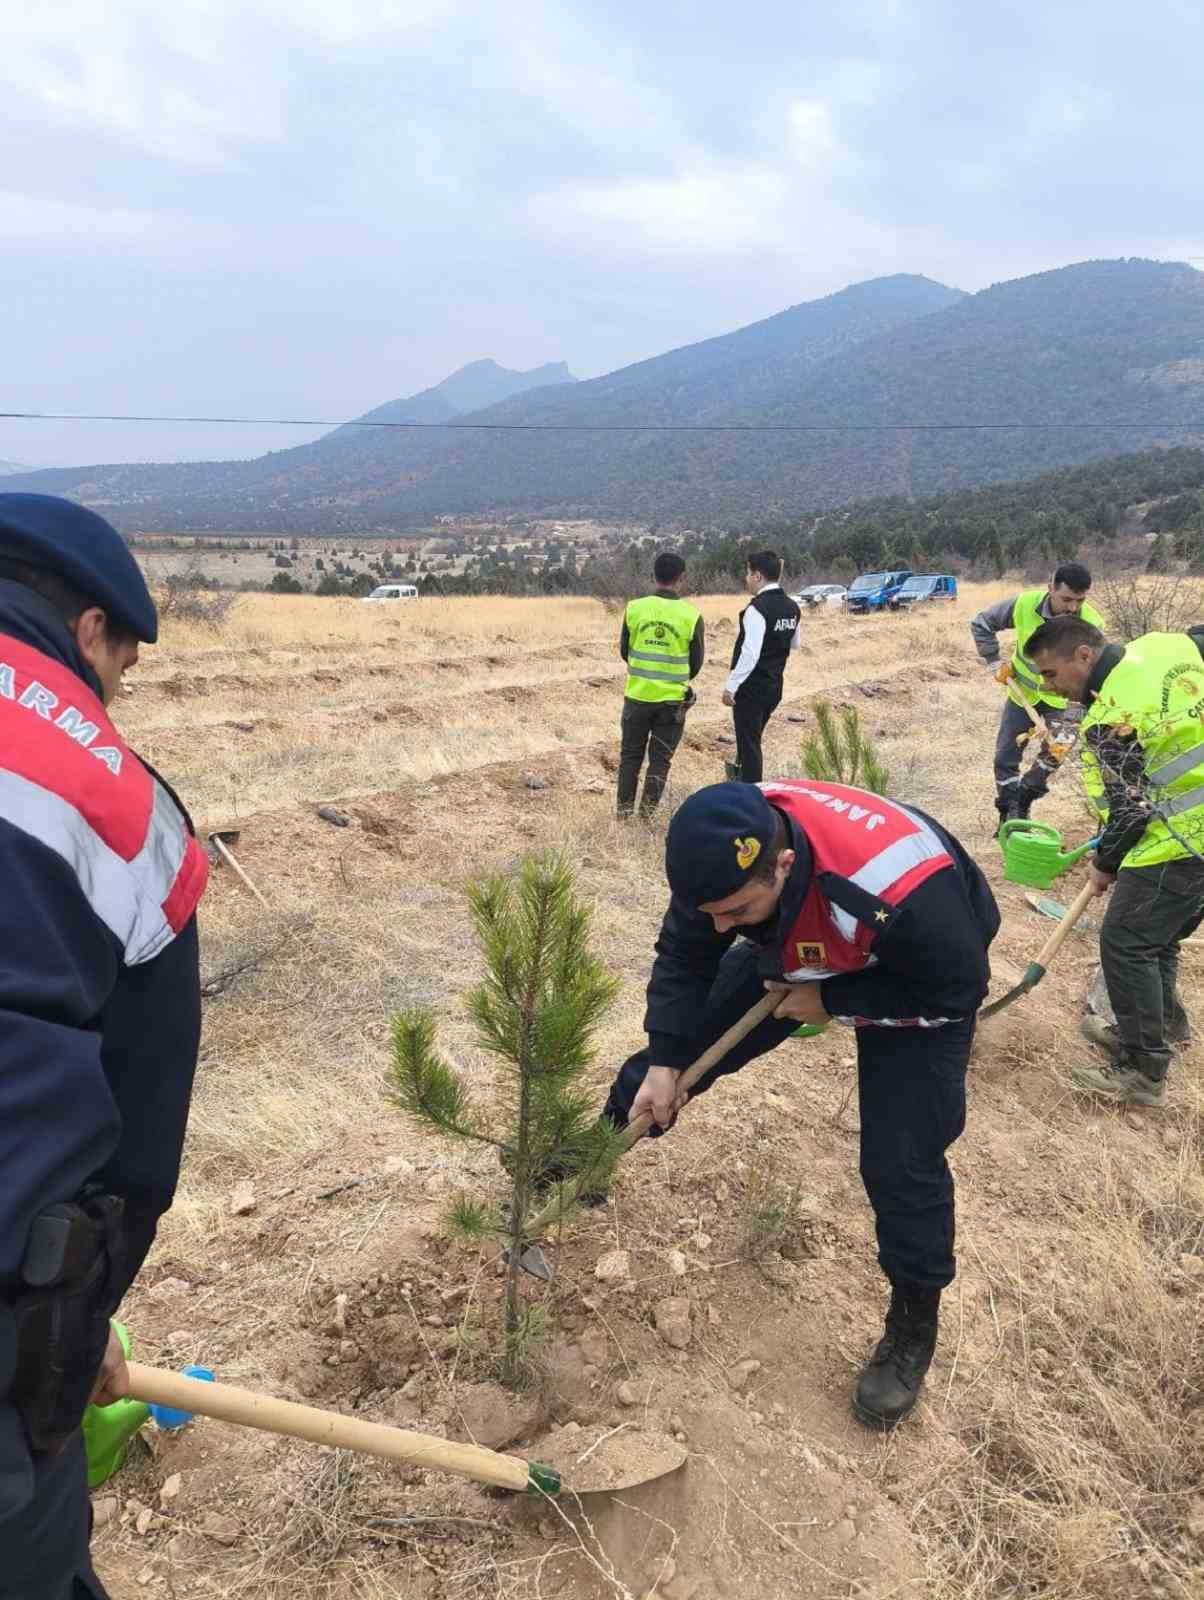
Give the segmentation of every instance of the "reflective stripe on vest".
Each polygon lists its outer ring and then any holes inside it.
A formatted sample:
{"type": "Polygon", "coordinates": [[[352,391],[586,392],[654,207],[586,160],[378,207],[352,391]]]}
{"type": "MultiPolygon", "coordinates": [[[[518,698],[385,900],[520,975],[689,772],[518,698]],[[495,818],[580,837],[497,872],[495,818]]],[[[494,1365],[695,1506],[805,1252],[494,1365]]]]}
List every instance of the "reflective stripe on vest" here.
{"type": "Polygon", "coordinates": [[[952,864],[943,840],[922,818],[885,797],[839,784],[802,781],[762,784],[766,797],[793,819],[807,836],[812,855],[812,879],[802,907],[782,942],[782,972],[791,981],[815,981],[838,973],[860,970],[873,963],[874,929],[823,897],[817,882],[825,872],[832,872],[889,905],[898,905],[932,874],[952,864]]]}
{"type": "MultiPolygon", "coordinates": [[[[1033,633],[1049,619],[1042,615],[1040,608],[1048,593],[1046,589],[1037,588],[1021,593],[1014,602],[1013,623],[1016,639],[1011,665],[1018,684],[1008,688],[1009,697],[1017,704],[1022,704],[1021,694],[1031,701],[1038,697],[1048,706],[1065,709],[1069,701],[1044,687],[1040,674],[1024,652],[1033,633]]],[[[1080,613],[1083,620],[1098,628],[1104,627],[1102,615],[1085,602],[1080,613]]]]}
{"type": "Polygon", "coordinates": [[[689,650],[699,615],[698,611],[686,601],[654,594],[629,602],[625,614],[628,637],[628,670],[625,692],[626,698],[649,702],[679,702],[684,700],[689,682],[689,650]]]}
{"type": "Polygon", "coordinates": [[[1153,804],[1146,829],[1124,858],[1121,867],[1151,866],[1204,854],[1204,663],[1193,641],[1185,634],[1151,633],[1130,642],[1117,666],[1107,675],[1083,721],[1083,768],[1085,787],[1101,815],[1107,816],[1104,776],[1086,736],[1090,729],[1131,730],[1143,753],[1145,781],[1153,804]]]}
{"type": "Polygon", "coordinates": [[[148,962],[173,940],[191,918],[207,882],[208,861],[171,796],[124,744],[92,691],[63,664],[12,638],[0,635],[0,817],[65,860],[95,914],[121,945],[126,966],[148,962]]]}

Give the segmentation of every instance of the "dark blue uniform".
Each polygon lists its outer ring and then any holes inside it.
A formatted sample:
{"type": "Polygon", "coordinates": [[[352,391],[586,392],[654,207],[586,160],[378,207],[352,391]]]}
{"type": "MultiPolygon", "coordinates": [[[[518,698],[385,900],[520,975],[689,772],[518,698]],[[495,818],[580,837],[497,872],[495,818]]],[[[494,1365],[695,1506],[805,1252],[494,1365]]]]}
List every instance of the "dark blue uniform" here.
{"type": "MultiPolygon", "coordinates": [[[[860,1171],[876,1220],[880,1266],[891,1282],[939,1290],[954,1278],[954,1192],[945,1152],[964,1130],[965,1076],[977,1010],[990,982],[986,949],[999,928],[999,914],[985,877],[958,841],[926,817],[952,861],[908,894],[901,906],[889,906],[844,880],[820,875],[825,895],[849,915],[868,922],[881,913],[885,924],[873,943],[874,963],[863,970],[829,977],[819,986],[828,1015],[856,1017],[861,1137],[860,1171]]],[[[650,1044],[627,1059],[612,1085],[604,1114],[622,1125],[650,1064],[683,1069],[763,997],[765,980],[780,979],[795,962],[784,959],[783,945],[813,882],[812,852],[805,831],[785,816],[796,858],[774,917],[764,925],[718,934],[710,918],[674,896],[657,941],[645,1024],[650,1044]]],[[[750,1033],[693,1089],[696,1094],[775,1048],[796,1032],[797,1022],[769,1017],[750,1033]]]]}
{"type": "Polygon", "coordinates": [[[20,1415],[5,1399],[13,1373],[11,1304],[32,1219],[49,1205],[73,1199],[90,1179],[125,1201],[122,1261],[109,1286],[115,1304],[139,1270],[175,1191],[199,1042],[200,998],[195,903],[205,878],[189,823],[170,790],[147,775],[124,746],[97,744],[109,735],[93,700],[100,686],[52,605],[20,584],[0,580],[0,709],[8,718],[0,751],[0,1106],[0,1596],[5,1600],[67,1600],[71,1595],[102,1594],[88,1559],[89,1509],[82,1448],[77,1437],[59,1456],[32,1456],[20,1415]],[[124,781],[153,795],[152,831],[168,862],[162,885],[150,881],[144,905],[136,903],[122,861],[104,835],[119,839],[129,819],[119,813],[127,788],[107,788],[114,765],[125,765],[124,781]],[[45,664],[39,678],[59,684],[57,722],[12,665],[36,659],[45,664]],[[36,741],[62,736],[48,770],[35,783],[29,776],[36,741]],[[83,793],[73,791],[68,777],[94,726],[83,793]],[[93,722],[70,721],[64,683],[77,685],[76,699],[93,722]],[[156,922],[160,889],[166,904],[156,922]]]}

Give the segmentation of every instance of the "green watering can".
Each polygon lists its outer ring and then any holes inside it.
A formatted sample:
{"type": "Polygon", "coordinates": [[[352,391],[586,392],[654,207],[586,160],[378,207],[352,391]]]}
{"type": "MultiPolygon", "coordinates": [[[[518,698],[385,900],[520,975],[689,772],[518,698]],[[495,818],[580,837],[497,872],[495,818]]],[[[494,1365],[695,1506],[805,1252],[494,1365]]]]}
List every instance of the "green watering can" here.
{"type": "Polygon", "coordinates": [[[1073,850],[1063,852],[1060,832],[1049,824],[1025,819],[1013,819],[1002,824],[997,836],[1004,858],[1004,875],[1008,882],[1038,889],[1048,889],[1060,875],[1076,863],[1099,842],[1095,837],[1073,850]]]}
{"type": "MultiPolygon", "coordinates": [[[[86,1454],[88,1485],[90,1489],[98,1488],[110,1478],[124,1462],[130,1442],[148,1420],[153,1419],[161,1429],[176,1430],[192,1420],[192,1413],[157,1404],[149,1404],[127,1397],[104,1407],[88,1405],[82,1423],[82,1431],[86,1454]]],[[[126,1326],[115,1321],[112,1326],[127,1358],[131,1351],[131,1341],[126,1326]]],[[[184,1369],[186,1376],[209,1382],[213,1382],[213,1372],[199,1366],[190,1366],[184,1369]]]]}

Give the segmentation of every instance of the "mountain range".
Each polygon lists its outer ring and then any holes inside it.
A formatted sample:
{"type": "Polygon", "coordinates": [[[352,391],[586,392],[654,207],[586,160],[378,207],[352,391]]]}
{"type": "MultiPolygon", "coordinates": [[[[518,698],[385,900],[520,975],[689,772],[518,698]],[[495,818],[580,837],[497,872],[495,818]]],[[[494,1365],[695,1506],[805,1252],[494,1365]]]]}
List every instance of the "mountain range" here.
{"type": "Polygon", "coordinates": [[[1204,440],[1204,276],[1185,264],[1130,260],[1087,262],[995,285],[974,295],[904,273],[861,283],[738,330],[582,383],[560,365],[505,377],[524,381],[505,397],[464,379],[479,362],[429,392],[384,406],[360,419],[448,423],[431,429],[343,428],[313,444],[246,462],[56,470],[6,482],[80,497],[125,528],[383,532],[419,524],[438,514],[590,516],[713,524],[818,509],[875,495],[918,496],[1021,477],[1127,450],[1204,440]]]}

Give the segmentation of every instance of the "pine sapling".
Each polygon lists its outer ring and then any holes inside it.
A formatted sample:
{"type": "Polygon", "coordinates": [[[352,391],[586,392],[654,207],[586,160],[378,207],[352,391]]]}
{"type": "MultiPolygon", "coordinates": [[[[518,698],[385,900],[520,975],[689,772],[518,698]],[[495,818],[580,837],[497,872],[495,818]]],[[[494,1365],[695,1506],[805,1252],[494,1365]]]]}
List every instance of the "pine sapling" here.
{"type": "Polygon", "coordinates": [[[881,762],[872,742],[862,730],[856,707],[843,707],[839,725],[830,703],[817,700],[813,705],[817,726],[815,734],[805,737],[802,748],[802,761],[805,772],[812,778],[859,787],[878,794],[885,794],[889,781],[889,774],[881,762]]]}
{"type": "Polygon", "coordinates": [[[466,997],[481,1045],[502,1063],[502,1107],[492,1114],[478,1106],[460,1074],[438,1054],[434,1020],[428,1011],[414,1010],[397,1015],[393,1024],[392,1098],[412,1118],[453,1138],[496,1146],[511,1182],[507,1214],[500,1223],[488,1205],[463,1195],[455,1201],[448,1222],[462,1236],[480,1239],[496,1233],[506,1236],[509,1252],[505,1305],[505,1379],[518,1382],[532,1327],[520,1293],[519,1264],[526,1226],[550,1177],[583,1177],[591,1189],[605,1188],[620,1151],[620,1134],[597,1117],[583,1074],[593,1058],[595,1031],[619,986],[589,949],[590,912],[576,896],[571,868],[558,856],[526,858],[516,880],[491,873],[468,887],[472,923],[485,958],[486,976],[466,997]]]}

